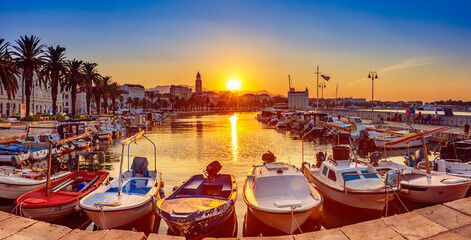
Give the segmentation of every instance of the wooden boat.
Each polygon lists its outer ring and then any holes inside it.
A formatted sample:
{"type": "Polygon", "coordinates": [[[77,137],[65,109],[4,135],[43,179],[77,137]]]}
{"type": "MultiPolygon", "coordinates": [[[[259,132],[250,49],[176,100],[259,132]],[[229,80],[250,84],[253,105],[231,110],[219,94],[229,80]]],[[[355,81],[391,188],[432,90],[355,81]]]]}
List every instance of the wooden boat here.
{"type": "Polygon", "coordinates": [[[295,166],[280,162],[266,162],[265,164],[253,166],[249,172],[244,185],[243,197],[248,209],[255,217],[266,225],[281,230],[287,234],[291,234],[298,230],[302,224],[306,222],[309,218],[318,223],[318,227],[320,227],[322,212],[323,198],[318,192],[313,184],[309,184],[304,176],[295,166]]]}
{"type": "Polygon", "coordinates": [[[323,156],[318,158],[318,164],[314,165],[304,162],[302,166],[302,171],[308,180],[315,184],[324,197],[347,206],[360,209],[364,209],[378,212],[382,212],[387,202],[393,199],[393,191],[397,190],[397,186],[387,186],[373,168],[354,161],[350,156],[350,147],[337,146],[333,148],[333,155],[329,156],[327,160],[323,161],[323,156]]]}
{"type": "Polygon", "coordinates": [[[104,183],[108,181],[108,173],[100,171],[96,172],[79,171],[75,171],[51,184],[51,194],[47,196],[46,187],[34,190],[19,197],[16,201],[16,205],[21,205],[20,209],[24,217],[45,221],[51,221],[65,217],[80,210],[78,207],[78,201],[85,196],[93,191],[104,183]]]}
{"type": "Polygon", "coordinates": [[[176,233],[189,239],[194,238],[201,238],[208,235],[229,218],[234,211],[234,205],[237,198],[237,187],[235,177],[229,174],[217,174],[221,167],[220,163],[216,161],[207,166],[206,177],[201,174],[192,176],[167,197],[159,201],[155,201],[155,207],[156,213],[164,219],[171,230],[176,233]]]}
{"type": "MultiPolygon", "coordinates": [[[[8,166],[2,166],[0,169],[0,197],[7,199],[16,199],[22,195],[33,190],[40,188],[46,185],[47,177],[45,172],[40,170],[24,168],[22,169],[18,169],[14,167],[8,166]]],[[[66,176],[71,173],[68,171],[59,171],[51,175],[52,182],[53,181],[60,179],[66,176]]]]}
{"type": "MultiPolygon", "coordinates": [[[[151,171],[147,171],[147,158],[143,157],[134,157],[133,163],[130,170],[128,161],[128,170],[123,173],[124,150],[126,146],[143,136],[153,144],[144,134],[144,130],[135,135],[122,141],[122,152],[120,168],[120,175],[110,182],[110,184],[102,186],[81,200],[79,205],[92,220],[100,229],[105,229],[120,228],[134,223],[141,218],[149,214],[153,214],[152,198],[160,199],[159,190],[161,186],[162,177],[160,173],[155,170],[151,171]]],[[[154,144],[154,163],[156,167],[156,149],[154,144]]],[[[152,227],[154,223],[154,217],[148,224],[152,227]]],[[[141,227],[145,227],[144,223],[140,223],[141,227]]]]}
{"type": "MultiPolygon", "coordinates": [[[[389,147],[388,143],[399,140],[403,139],[403,138],[408,136],[414,133],[404,133],[404,135],[402,136],[387,136],[389,135],[383,136],[383,134],[382,134],[371,136],[370,137],[374,140],[375,146],[375,147],[380,148],[384,148],[385,146],[389,147]]],[[[411,148],[418,147],[422,146],[422,141],[420,140],[413,140],[407,143],[408,144],[405,143],[394,145],[394,148],[407,148],[407,147],[411,148]]],[[[426,145],[431,137],[431,135],[426,135],[425,138],[426,145]]]]}
{"type": "Polygon", "coordinates": [[[29,154],[29,159],[34,160],[40,160],[46,158],[48,153],[48,149],[42,148],[28,148],[28,147],[17,144],[12,144],[8,145],[0,145],[0,151],[12,153],[10,154],[21,154],[19,153],[29,154]]]}

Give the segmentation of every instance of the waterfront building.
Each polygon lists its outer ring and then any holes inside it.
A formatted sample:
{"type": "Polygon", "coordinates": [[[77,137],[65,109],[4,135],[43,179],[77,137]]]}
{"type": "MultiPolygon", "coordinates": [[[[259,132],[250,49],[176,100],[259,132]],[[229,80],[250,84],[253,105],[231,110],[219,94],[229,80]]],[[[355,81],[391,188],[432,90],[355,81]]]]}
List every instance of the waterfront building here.
{"type": "Polygon", "coordinates": [[[145,89],[142,85],[136,84],[125,84],[121,86],[121,90],[123,90],[127,92],[128,93],[126,97],[126,99],[129,98],[133,99],[135,98],[144,99],[145,97],[145,89]]]}
{"type": "Polygon", "coordinates": [[[170,95],[175,98],[179,98],[182,99],[187,100],[191,97],[193,93],[191,89],[191,88],[185,86],[179,85],[171,85],[170,90],[170,95]]]}
{"type": "Polygon", "coordinates": [[[309,93],[307,88],[306,87],[305,91],[295,91],[295,89],[294,88],[290,88],[290,90],[288,93],[288,105],[289,109],[307,109],[309,105],[309,93]]]}
{"type": "Polygon", "coordinates": [[[87,109],[86,92],[86,88],[82,87],[76,90],[76,101],[75,105],[76,113],[79,114],[87,114],[87,109]]]}
{"type": "MultiPolygon", "coordinates": [[[[48,114],[53,114],[52,103],[51,88],[49,84],[40,84],[39,79],[33,79],[32,94],[31,98],[30,115],[39,114],[37,113],[48,114]]],[[[26,102],[26,96],[22,96],[23,91],[22,80],[21,82],[22,77],[21,76],[17,79],[19,87],[15,97],[10,100],[8,100],[7,94],[1,85],[0,88],[0,118],[7,118],[13,116],[20,116],[20,110],[21,104],[26,102]]],[[[59,87],[58,91],[57,102],[57,113],[67,113],[71,111],[70,93],[68,87],[59,87]]]]}
{"type": "Polygon", "coordinates": [[[199,70],[196,76],[195,85],[195,93],[197,94],[201,94],[202,92],[202,83],[201,76],[199,72],[199,70]]]}

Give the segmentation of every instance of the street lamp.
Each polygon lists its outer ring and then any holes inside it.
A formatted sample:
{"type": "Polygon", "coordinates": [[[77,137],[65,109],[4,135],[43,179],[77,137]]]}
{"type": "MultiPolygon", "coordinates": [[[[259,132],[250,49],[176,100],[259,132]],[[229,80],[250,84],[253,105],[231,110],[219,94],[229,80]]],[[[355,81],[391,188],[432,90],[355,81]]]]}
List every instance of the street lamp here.
{"type": "Polygon", "coordinates": [[[374,104],[373,106],[374,98],[374,79],[377,79],[378,77],[377,73],[372,71],[370,71],[368,77],[372,79],[372,93],[371,108],[372,112],[373,110],[374,104]]]}
{"type": "Polygon", "coordinates": [[[320,83],[318,87],[321,88],[321,98],[323,101],[323,90],[326,86],[327,85],[323,82],[321,83],[320,83]]]}

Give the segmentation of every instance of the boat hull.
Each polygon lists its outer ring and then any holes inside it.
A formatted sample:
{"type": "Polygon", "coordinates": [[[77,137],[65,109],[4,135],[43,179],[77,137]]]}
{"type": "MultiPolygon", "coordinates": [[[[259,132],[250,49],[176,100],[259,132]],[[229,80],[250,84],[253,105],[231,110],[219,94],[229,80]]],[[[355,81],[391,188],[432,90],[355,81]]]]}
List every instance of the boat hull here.
{"type": "Polygon", "coordinates": [[[402,198],[411,201],[429,204],[439,204],[452,201],[459,199],[464,198],[471,184],[464,184],[452,186],[447,186],[425,187],[418,187],[401,183],[403,189],[397,194],[402,198]]]}
{"type": "Polygon", "coordinates": [[[2,198],[15,200],[24,194],[31,191],[45,186],[46,184],[45,182],[29,185],[19,185],[3,183],[0,182],[0,197],[2,198]]]}
{"type": "Polygon", "coordinates": [[[388,196],[387,192],[368,193],[346,192],[337,190],[326,185],[321,181],[311,174],[308,169],[304,168],[302,170],[308,181],[315,184],[323,196],[333,201],[338,202],[344,205],[349,206],[354,208],[363,209],[374,211],[383,211],[387,201],[391,201],[393,197],[391,192],[388,196]]]}
{"type": "MultiPolygon", "coordinates": [[[[402,148],[413,147],[411,148],[418,147],[422,147],[422,141],[421,139],[413,140],[407,143],[408,144],[402,143],[392,146],[388,145],[389,142],[395,141],[403,138],[401,137],[396,137],[383,139],[380,137],[376,137],[378,138],[374,138],[375,146],[378,148],[384,148],[386,142],[386,147],[389,148],[402,148]]],[[[429,135],[424,137],[425,143],[427,144],[431,136],[432,135],[429,135]]]]}
{"type": "Polygon", "coordinates": [[[220,214],[217,214],[211,217],[196,221],[192,222],[181,223],[174,221],[170,221],[169,219],[163,218],[164,220],[172,231],[173,232],[181,236],[185,236],[187,239],[197,237],[203,237],[216,229],[220,224],[224,222],[233,214],[235,208],[233,204],[229,210],[224,211],[220,214]]]}
{"type": "Polygon", "coordinates": [[[36,207],[38,208],[32,207],[21,207],[21,211],[24,217],[31,218],[42,221],[51,221],[65,217],[78,211],[80,211],[80,208],[78,208],[78,201],[74,201],[67,204],[51,206],[49,207],[36,207]]]}
{"type": "Polygon", "coordinates": [[[307,211],[299,212],[294,211],[293,213],[272,213],[258,210],[249,206],[247,207],[253,216],[266,225],[272,228],[277,229],[287,234],[292,234],[300,228],[309,218],[318,220],[316,222],[317,227],[320,228],[321,221],[322,217],[322,205],[319,205],[314,208],[307,211]]]}
{"type": "Polygon", "coordinates": [[[147,202],[140,206],[133,208],[119,210],[113,211],[107,211],[105,212],[98,208],[94,210],[83,208],[84,211],[90,218],[94,223],[97,226],[101,229],[107,229],[122,228],[125,226],[133,223],[140,219],[141,217],[149,214],[153,214],[153,208],[152,203],[150,197],[147,202]]]}

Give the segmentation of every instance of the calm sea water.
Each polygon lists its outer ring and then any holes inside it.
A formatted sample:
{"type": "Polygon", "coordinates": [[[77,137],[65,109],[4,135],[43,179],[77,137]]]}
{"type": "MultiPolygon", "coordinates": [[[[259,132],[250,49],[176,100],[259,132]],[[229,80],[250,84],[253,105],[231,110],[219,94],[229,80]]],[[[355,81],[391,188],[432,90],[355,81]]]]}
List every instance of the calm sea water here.
{"type": "MultiPolygon", "coordinates": [[[[331,153],[331,144],[327,141],[320,141],[302,142],[289,132],[280,132],[259,122],[255,118],[257,113],[239,113],[227,115],[213,115],[177,117],[169,117],[166,123],[147,132],[146,136],[156,144],[156,161],[158,171],[162,172],[165,185],[165,193],[169,194],[174,186],[180,185],[184,181],[193,175],[202,173],[210,162],[217,160],[223,165],[221,173],[233,174],[236,178],[238,187],[238,198],[236,202],[236,214],[222,229],[225,234],[216,236],[258,236],[261,232],[264,236],[282,234],[265,226],[248,213],[242,194],[244,181],[252,165],[262,163],[261,156],[268,151],[274,152],[279,162],[287,162],[300,167],[303,157],[303,144],[304,146],[304,161],[315,163],[315,153],[319,151],[331,153]],[[234,234],[227,234],[231,229],[235,229],[234,234]]],[[[72,159],[79,155],[88,155],[80,163],[80,168],[90,170],[105,170],[109,172],[111,177],[117,177],[119,173],[119,167],[121,152],[121,145],[118,141],[111,145],[100,144],[98,151],[104,151],[105,157],[101,154],[88,154],[80,153],[71,155],[72,159]]],[[[325,200],[324,207],[323,227],[332,228],[380,217],[378,213],[373,214],[352,209],[325,200]]],[[[131,144],[129,158],[132,162],[133,156],[146,156],[149,161],[149,169],[154,169],[154,148],[146,139],[140,138],[135,144],[131,144]]],[[[406,211],[401,203],[393,201],[388,209],[388,215],[406,211]]],[[[386,153],[395,161],[403,162],[402,155],[404,151],[386,153]]],[[[158,232],[160,234],[168,234],[168,227],[162,219],[158,232]]],[[[302,227],[303,231],[313,231],[308,224],[302,227]]],[[[408,210],[423,206],[408,204],[408,210]]],[[[127,154],[123,166],[125,171],[128,167],[127,154]]],[[[70,168],[76,168],[75,164],[70,164],[70,168]]],[[[70,227],[80,226],[77,224],[70,227]]]]}

